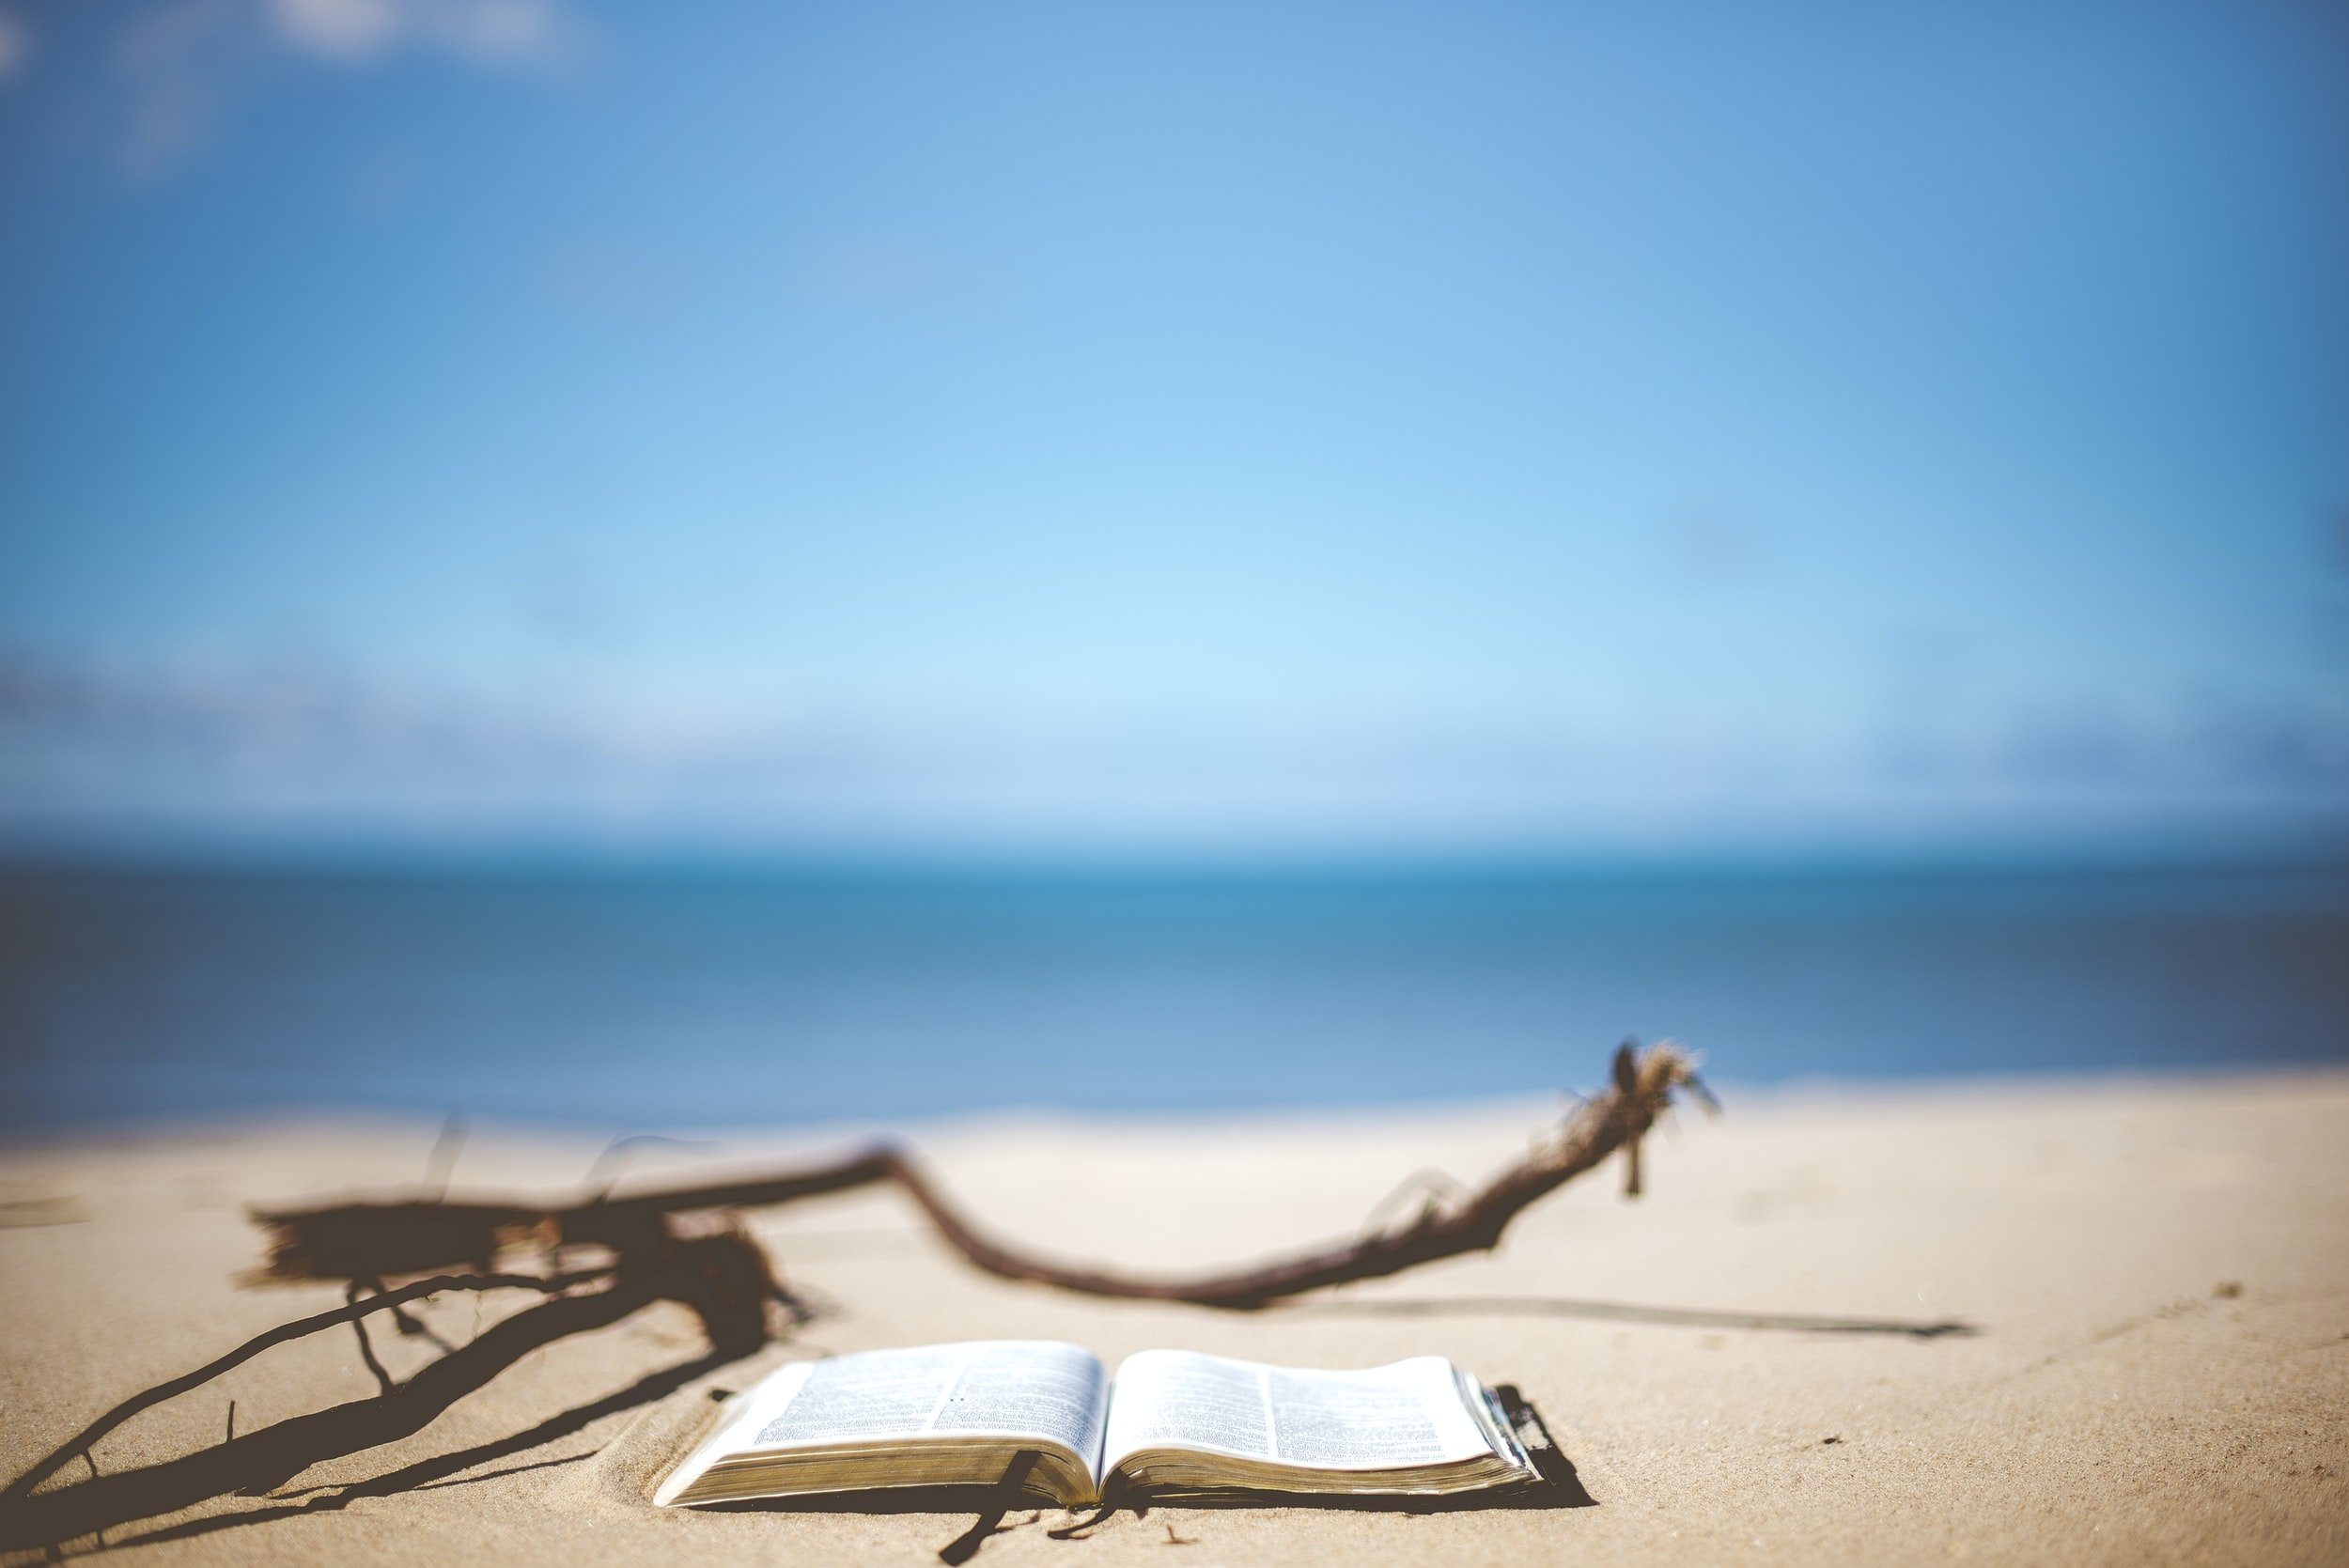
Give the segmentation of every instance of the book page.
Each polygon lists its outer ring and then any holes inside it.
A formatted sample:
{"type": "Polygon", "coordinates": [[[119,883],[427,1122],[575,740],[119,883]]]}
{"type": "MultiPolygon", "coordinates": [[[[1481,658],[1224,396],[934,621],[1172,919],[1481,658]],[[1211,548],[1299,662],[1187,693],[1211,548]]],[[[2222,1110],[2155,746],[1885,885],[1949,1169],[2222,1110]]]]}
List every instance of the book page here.
{"type": "Polygon", "coordinates": [[[1129,1357],[1118,1371],[1103,1461],[1104,1474],[1127,1454],[1141,1449],[1169,1446],[1199,1448],[1253,1458],[1273,1458],[1271,1423],[1262,1367],[1255,1364],[1181,1351],[1147,1351],[1129,1357]]]}
{"type": "Polygon", "coordinates": [[[967,1436],[1038,1436],[1066,1446],[1090,1466],[1098,1455],[1108,1400],[1107,1380],[1099,1361],[1079,1346],[1055,1342],[1001,1341],[861,1353],[810,1363],[793,1384],[778,1378],[771,1397],[764,1387],[749,1418],[725,1434],[731,1452],[967,1436]]]}
{"type": "Polygon", "coordinates": [[[1453,1367],[1439,1358],[1424,1358],[1355,1374],[1267,1369],[1276,1431],[1276,1454],[1284,1463],[1318,1467],[1362,1469],[1440,1464],[1491,1452],[1490,1444],[1464,1406],[1453,1367]]]}
{"type": "Polygon", "coordinates": [[[1310,1468],[1368,1470],[1443,1464],[1490,1453],[1493,1446],[1465,1407],[1455,1370],[1442,1358],[1422,1358],[1359,1372],[1328,1372],[1281,1368],[1187,1352],[1149,1351],[1129,1358],[1119,1370],[1104,1454],[1105,1472],[1138,1450],[1170,1448],[1193,1449],[1310,1468]]]}

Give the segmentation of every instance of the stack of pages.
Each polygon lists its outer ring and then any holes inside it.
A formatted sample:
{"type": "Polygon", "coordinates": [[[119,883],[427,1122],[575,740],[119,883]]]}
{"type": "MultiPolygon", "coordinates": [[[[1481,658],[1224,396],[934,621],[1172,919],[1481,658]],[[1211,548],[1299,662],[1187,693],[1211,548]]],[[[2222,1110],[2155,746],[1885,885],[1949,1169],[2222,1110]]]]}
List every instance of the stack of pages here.
{"type": "Polygon", "coordinates": [[[715,1432],[662,1482],[654,1500],[678,1504],[894,1487],[995,1484],[1013,1475],[1025,1492],[1071,1508],[1097,1502],[1112,1478],[1153,1494],[1448,1495],[1534,1481],[1538,1475],[1489,1389],[1442,1358],[1428,1356],[1356,1373],[1287,1369],[1188,1352],[1154,1349],[1127,1358],[1112,1379],[1099,1359],[1079,1346],[1055,1342],[997,1341],[864,1353],[785,1367],[737,1400],[715,1432]]]}

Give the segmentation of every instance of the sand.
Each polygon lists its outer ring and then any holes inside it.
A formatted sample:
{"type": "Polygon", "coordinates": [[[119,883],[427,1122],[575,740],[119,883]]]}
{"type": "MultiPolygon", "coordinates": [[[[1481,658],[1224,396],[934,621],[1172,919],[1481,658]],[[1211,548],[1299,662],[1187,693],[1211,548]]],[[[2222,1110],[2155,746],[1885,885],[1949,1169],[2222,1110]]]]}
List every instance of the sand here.
{"type": "MultiPolygon", "coordinates": [[[[977,1562],[1790,1562],[2349,1561],[2349,1076],[1738,1094],[1720,1121],[1686,1120],[1649,1151],[1649,1195],[1626,1203],[1610,1179],[1577,1184],[1525,1215],[1501,1249],[1257,1316],[1092,1301],[982,1279],[933,1242],[894,1194],[857,1193],[757,1216],[756,1229],[789,1276],[831,1309],[797,1340],[595,1419],[555,1421],[698,1355],[694,1320],[673,1306],[536,1353],[408,1441],[314,1467],[275,1499],[230,1498],[106,1532],[125,1560],[278,1562],[932,1562],[971,1514],[661,1512],[646,1494],[731,1389],[791,1357],[971,1337],[1058,1336],[1114,1358],[1159,1344],[1335,1368],[1436,1352],[1525,1391],[1570,1457],[1590,1506],[1423,1514],[1163,1508],[1115,1516],[1081,1540],[1050,1539],[1061,1514],[1010,1514],[977,1562]],[[427,1484],[381,1496],[338,1490],[423,1460],[493,1443],[502,1451],[427,1484]],[[1803,1316],[1971,1326],[1970,1335],[1818,1331],[1803,1316]]],[[[112,1403],[287,1318],[336,1303],[331,1286],[241,1288],[257,1245],[241,1205],[416,1180],[434,1126],[313,1119],[0,1149],[0,1463],[11,1475],[112,1403]]],[[[1235,1259],[1351,1231],[1400,1180],[1430,1165],[1471,1180],[1508,1157],[1553,1108],[1524,1103],[1393,1113],[1178,1122],[1006,1118],[915,1129],[935,1165],[985,1219],[1066,1255],[1165,1268],[1235,1259]]],[[[218,1440],[233,1399],[240,1431],[372,1390],[349,1334],[286,1347],[140,1419],[99,1445],[99,1467],[117,1471],[218,1440]]],[[[457,1166],[459,1189],[563,1192],[599,1141],[483,1127],[457,1166]]],[[[808,1133],[726,1137],[723,1151],[656,1150],[630,1180],[716,1171],[833,1142],[808,1133]]],[[[452,1339],[474,1331],[474,1303],[449,1298],[428,1314],[452,1339]]],[[[422,1364],[430,1347],[381,1336],[395,1373],[422,1364]]]]}

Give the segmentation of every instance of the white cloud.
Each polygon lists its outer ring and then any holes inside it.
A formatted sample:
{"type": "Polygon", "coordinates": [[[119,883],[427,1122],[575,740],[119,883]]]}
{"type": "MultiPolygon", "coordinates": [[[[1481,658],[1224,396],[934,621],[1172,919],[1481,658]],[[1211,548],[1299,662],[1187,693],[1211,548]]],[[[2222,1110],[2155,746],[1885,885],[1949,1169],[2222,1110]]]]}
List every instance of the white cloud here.
{"type": "Polygon", "coordinates": [[[348,61],[366,61],[407,46],[443,52],[480,64],[540,63],[558,58],[568,45],[572,30],[552,0],[267,0],[267,15],[277,40],[297,52],[348,61]]]}
{"type": "Polygon", "coordinates": [[[240,8],[234,0],[176,0],[136,16],[126,25],[117,43],[117,65],[130,98],[122,145],[123,161],[134,175],[156,175],[179,162],[203,141],[232,82],[249,68],[250,40],[241,36],[240,8]]]}
{"type": "Polygon", "coordinates": [[[16,655],[0,645],[0,851],[53,834],[131,834],[150,827],[299,834],[323,823],[360,835],[434,831],[715,846],[1509,850],[1766,850],[2069,843],[2076,846],[2339,835],[2349,827],[2349,709],[2248,707],[2126,723],[2091,710],[2025,731],[2020,752],[1953,743],[1944,766],[1871,779],[1864,763],[1796,737],[1520,734],[1410,722],[1264,724],[1216,713],[1050,721],[1015,712],[928,712],[829,705],[810,692],[723,697],[688,686],[617,691],[608,684],[450,689],[305,660],[127,663],[16,655]]]}
{"type": "MultiPolygon", "coordinates": [[[[234,99],[256,84],[273,61],[310,61],[361,67],[404,54],[435,54],[485,70],[557,65],[574,55],[580,33],[557,0],[161,0],[128,18],[116,40],[117,70],[129,95],[122,154],[134,174],[156,175],[183,160],[207,140],[234,99]]],[[[8,33],[0,30],[0,75],[8,69],[8,33]]]]}
{"type": "Polygon", "coordinates": [[[401,22],[401,8],[392,0],[272,0],[268,12],[279,38],[296,49],[334,58],[362,59],[377,54],[397,42],[401,22]]]}
{"type": "Polygon", "coordinates": [[[21,21],[7,11],[0,11],[0,80],[20,74],[31,54],[31,42],[29,31],[21,21]]]}

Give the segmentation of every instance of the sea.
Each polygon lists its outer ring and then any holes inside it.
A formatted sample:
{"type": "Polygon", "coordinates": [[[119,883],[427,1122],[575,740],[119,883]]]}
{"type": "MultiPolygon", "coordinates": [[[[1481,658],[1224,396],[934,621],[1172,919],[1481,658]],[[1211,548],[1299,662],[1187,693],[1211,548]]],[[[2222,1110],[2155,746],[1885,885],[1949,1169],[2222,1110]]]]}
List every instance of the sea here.
{"type": "Polygon", "coordinates": [[[2349,1063],[2349,865],[1112,868],[567,865],[257,869],[22,866],[0,871],[0,1137],[320,1110],[479,1117],[634,1131],[747,1125],[876,1124],[1022,1108],[1143,1113],[1462,1102],[1590,1086],[1617,1040],[1672,1036],[1699,1049],[1724,1084],[2294,1069],[2349,1063]]]}

